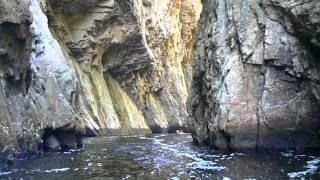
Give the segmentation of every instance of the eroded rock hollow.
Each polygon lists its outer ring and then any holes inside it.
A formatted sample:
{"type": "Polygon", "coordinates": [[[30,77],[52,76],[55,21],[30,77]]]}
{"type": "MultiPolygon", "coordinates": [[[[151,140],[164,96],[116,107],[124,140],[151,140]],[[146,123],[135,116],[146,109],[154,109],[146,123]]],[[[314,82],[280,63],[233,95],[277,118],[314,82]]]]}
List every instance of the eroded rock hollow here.
{"type": "Polygon", "coordinates": [[[204,5],[204,9],[201,16],[198,40],[196,47],[192,88],[189,99],[189,121],[195,143],[205,144],[224,149],[286,149],[297,150],[319,148],[320,102],[319,89],[320,78],[319,74],[320,66],[320,2],[316,0],[307,1],[301,0],[286,1],[274,0],[207,0],[204,5]]]}

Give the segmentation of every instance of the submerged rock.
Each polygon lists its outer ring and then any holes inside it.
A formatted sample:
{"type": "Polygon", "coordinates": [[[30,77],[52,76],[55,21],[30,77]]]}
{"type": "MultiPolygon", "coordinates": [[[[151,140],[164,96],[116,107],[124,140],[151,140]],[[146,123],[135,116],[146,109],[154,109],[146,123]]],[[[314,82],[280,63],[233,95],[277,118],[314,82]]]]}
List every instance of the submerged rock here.
{"type": "Polygon", "coordinates": [[[239,1],[227,0],[207,0],[204,5],[204,10],[202,14],[195,55],[193,81],[188,103],[190,116],[189,123],[195,143],[211,145],[218,148],[227,149],[287,149],[300,150],[320,147],[319,131],[320,123],[319,78],[320,62],[318,50],[320,46],[319,42],[320,24],[320,2],[316,0],[310,1],[297,0],[291,1],[265,0],[252,1],[248,0],[239,1]]]}

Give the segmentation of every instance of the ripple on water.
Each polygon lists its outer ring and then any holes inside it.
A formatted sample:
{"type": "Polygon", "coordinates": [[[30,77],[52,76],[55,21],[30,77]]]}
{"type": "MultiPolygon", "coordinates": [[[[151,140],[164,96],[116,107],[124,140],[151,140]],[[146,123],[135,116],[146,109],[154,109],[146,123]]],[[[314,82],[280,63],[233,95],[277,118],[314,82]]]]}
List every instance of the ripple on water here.
{"type": "Polygon", "coordinates": [[[0,172],[0,176],[5,176],[11,174],[13,172],[0,172]]]}
{"type": "Polygon", "coordinates": [[[43,172],[49,173],[53,173],[54,172],[55,173],[62,172],[70,170],[70,168],[59,168],[55,169],[46,170],[43,172]]]}
{"type": "Polygon", "coordinates": [[[30,179],[74,179],[78,177],[83,177],[86,179],[103,179],[107,178],[116,179],[154,179],[155,176],[159,179],[266,179],[270,178],[281,179],[291,178],[296,179],[315,177],[319,175],[320,157],[317,155],[312,155],[295,154],[292,152],[284,152],[276,154],[257,154],[225,153],[195,146],[191,143],[192,139],[190,135],[157,134],[159,135],[141,136],[115,137],[109,137],[93,138],[85,141],[87,145],[83,151],[72,150],[65,153],[52,153],[44,154],[37,158],[29,158],[21,160],[11,168],[2,168],[0,171],[0,179],[7,179],[7,177],[30,179]]]}
{"type": "MultiPolygon", "coordinates": [[[[306,166],[302,166],[307,169],[304,171],[294,172],[288,173],[288,176],[291,178],[300,178],[304,177],[308,175],[312,175],[316,173],[319,167],[318,166],[320,163],[320,158],[317,158],[306,162],[307,164],[306,166]]],[[[301,156],[300,154],[300,157],[304,157],[307,155],[301,156]]]]}

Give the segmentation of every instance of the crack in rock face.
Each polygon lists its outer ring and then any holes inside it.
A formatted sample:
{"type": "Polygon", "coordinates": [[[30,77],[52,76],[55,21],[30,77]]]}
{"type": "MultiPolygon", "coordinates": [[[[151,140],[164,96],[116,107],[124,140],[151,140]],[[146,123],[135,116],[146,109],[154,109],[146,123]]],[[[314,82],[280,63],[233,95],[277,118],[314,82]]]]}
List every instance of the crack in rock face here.
{"type": "Polygon", "coordinates": [[[319,97],[319,55],[315,49],[319,49],[319,23],[320,3],[316,1],[310,1],[306,2],[301,0],[287,1],[268,0],[250,1],[209,0],[205,2],[200,24],[194,60],[193,81],[188,103],[189,125],[196,143],[213,145],[218,148],[227,149],[281,149],[300,150],[318,148],[320,144],[319,137],[320,114],[319,97]]]}

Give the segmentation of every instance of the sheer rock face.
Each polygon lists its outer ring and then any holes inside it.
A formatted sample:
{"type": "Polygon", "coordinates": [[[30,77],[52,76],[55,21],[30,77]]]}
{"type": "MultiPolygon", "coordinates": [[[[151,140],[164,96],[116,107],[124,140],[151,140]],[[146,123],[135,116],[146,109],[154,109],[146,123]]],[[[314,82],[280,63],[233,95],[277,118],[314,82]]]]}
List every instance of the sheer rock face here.
{"type": "MultiPolygon", "coordinates": [[[[30,103],[23,95],[27,93],[30,82],[30,70],[29,55],[31,51],[31,34],[29,30],[29,26],[32,21],[32,19],[25,2],[20,2],[17,0],[7,2],[1,1],[0,6],[0,83],[0,151],[5,152],[13,151],[13,147],[18,148],[25,145],[29,142],[34,140],[33,136],[25,135],[29,133],[34,133],[35,129],[29,131],[28,129],[22,129],[21,126],[27,127],[32,124],[32,125],[37,123],[37,121],[31,121],[23,117],[30,114],[28,107],[30,103]],[[25,144],[18,141],[23,138],[26,138],[25,144]]],[[[27,150],[35,144],[29,144],[29,147],[23,147],[27,150]]],[[[0,160],[3,156],[8,154],[0,154],[0,160]]]]}
{"type": "MultiPolygon", "coordinates": [[[[66,64],[65,59],[58,43],[52,36],[48,28],[46,17],[42,12],[36,1],[1,1],[0,6],[1,10],[0,21],[0,64],[0,101],[0,121],[1,125],[0,132],[0,159],[5,158],[10,154],[32,152],[41,148],[42,141],[42,137],[46,129],[58,129],[79,135],[84,133],[84,122],[80,116],[77,116],[73,106],[77,87],[75,77],[66,64]]],[[[64,143],[65,146],[73,147],[79,138],[76,138],[64,143]]],[[[59,148],[63,142],[59,141],[57,145],[59,148]]]]}
{"type": "Polygon", "coordinates": [[[96,127],[106,128],[112,132],[120,131],[126,133],[130,131],[135,132],[139,129],[156,132],[166,132],[185,127],[187,115],[186,109],[187,91],[188,87],[187,82],[191,81],[190,73],[195,32],[201,9],[200,1],[183,0],[175,1],[166,0],[160,2],[152,1],[128,0],[72,1],[63,0],[59,1],[48,1],[47,11],[50,26],[63,46],[68,55],[67,59],[77,75],[81,90],[80,94],[81,103],[78,108],[88,121],[96,123],[96,127]]]}
{"type": "Polygon", "coordinates": [[[194,61],[194,70],[192,88],[188,102],[190,115],[189,122],[195,143],[207,144],[224,149],[289,149],[298,150],[319,147],[320,104],[320,78],[319,74],[320,66],[319,45],[320,37],[320,2],[315,0],[311,1],[297,0],[290,1],[270,0],[207,0],[200,21],[200,26],[194,61]]]}
{"type": "Polygon", "coordinates": [[[130,134],[173,131],[177,128],[185,127],[187,114],[186,109],[187,90],[191,81],[191,67],[197,22],[200,16],[201,6],[200,0],[166,0],[162,1],[134,0],[29,0],[19,1],[0,1],[0,107],[0,121],[1,125],[0,134],[0,152],[15,153],[33,151],[37,149],[40,143],[50,149],[56,149],[80,144],[78,137],[82,134],[95,135],[99,133],[114,133],[130,134]]]}

